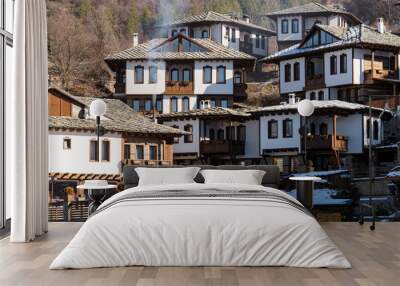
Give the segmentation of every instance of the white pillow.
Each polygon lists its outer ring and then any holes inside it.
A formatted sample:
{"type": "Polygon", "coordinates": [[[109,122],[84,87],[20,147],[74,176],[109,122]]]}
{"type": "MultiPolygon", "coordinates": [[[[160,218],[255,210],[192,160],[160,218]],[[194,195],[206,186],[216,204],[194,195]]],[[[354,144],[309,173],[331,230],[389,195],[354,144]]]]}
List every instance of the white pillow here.
{"type": "Polygon", "coordinates": [[[238,184],[257,185],[261,185],[264,176],[266,172],[259,170],[203,170],[199,173],[201,173],[205,180],[205,184],[217,183],[238,184]]]}
{"type": "Polygon", "coordinates": [[[194,183],[194,179],[199,172],[200,168],[196,167],[174,168],[145,168],[139,167],[135,169],[135,170],[138,175],[139,179],[138,186],[160,185],[173,184],[177,184],[194,183]]]}

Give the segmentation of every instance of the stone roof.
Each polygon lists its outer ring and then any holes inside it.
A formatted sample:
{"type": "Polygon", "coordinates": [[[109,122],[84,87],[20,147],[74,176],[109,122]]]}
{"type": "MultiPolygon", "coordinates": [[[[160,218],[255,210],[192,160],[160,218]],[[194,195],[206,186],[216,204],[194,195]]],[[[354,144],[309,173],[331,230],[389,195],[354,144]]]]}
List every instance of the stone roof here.
{"type": "Polygon", "coordinates": [[[345,16],[349,19],[353,21],[354,24],[360,24],[363,22],[348,11],[332,6],[327,6],[316,2],[312,2],[307,4],[290,8],[285,9],[277,11],[267,14],[267,16],[274,19],[280,16],[298,15],[305,14],[315,15],[316,14],[340,14],[345,16]]]}
{"type": "MultiPolygon", "coordinates": [[[[316,111],[320,110],[339,110],[346,111],[350,113],[361,112],[366,112],[369,110],[369,106],[361,104],[337,100],[323,100],[321,101],[317,100],[313,100],[312,102],[316,111]]],[[[283,104],[271,106],[263,107],[250,111],[250,113],[259,114],[273,113],[287,111],[297,112],[298,103],[291,104],[283,104]]],[[[392,112],[379,108],[371,108],[375,113],[378,112],[380,113],[383,112],[390,114],[392,112]]]]}
{"type": "Polygon", "coordinates": [[[264,62],[277,62],[281,60],[292,58],[301,57],[310,54],[321,53],[326,51],[337,50],[354,47],[366,48],[373,47],[379,49],[397,52],[400,48],[400,37],[390,32],[379,33],[376,29],[364,24],[347,28],[344,32],[325,25],[315,24],[310,33],[316,29],[320,29],[332,34],[340,40],[329,44],[306,48],[302,47],[300,43],[283,50],[277,52],[260,60],[264,62]]]}
{"type": "Polygon", "coordinates": [[[242,19],[234,15],[223,14],[212,11],[209,11],[196,15],[179,18],[171,23],[162,26],[180,26],[189,24],[204,23],[227,23],[240,26],[258,30],[259,31],[273,35],[275,35],[275,32],[267,28],[251,23],[249,23],[242,19]]]}
{"type": "Polygon", "coordinates": [[[153,39],[147,42],[138,45],[138,46],[124,50],[115,54],[110,55],[105,58],[105,62],[132,60],[144,60],[148,59],[167,60],[244,60],[255,61],[256,58],[243,52],[238,51],[208,39],[189,38],[181,34],[178,35],[170,38],[161,38],[153,39]],[[178,37],[182,37],[204,48],[207,51],[193,52],[155,52],[154,49],[167,42],[173,40],[178,37]]]}
{"type": "MultiPolygon", "coordinates": [[[[132,134],[174,136],[186,134],[186,132],[182,131],[163,125],[155,123],[150,119],[134,112],[128,105],[117,99],[108,99],[102,98],[107,106],[105,117],[101,122],[101,125],[105,130],[113,132],[122,132],[132,134]]],[[[62,129],[96,130],[96,125],[95,120],[90,118],[81,118],[62,116],[49,116],[49,128],[62,129]]],[[[88,109],[89,109],[91,102],[99,98],[74,96],[68,93],[68,97],[83,105],[88,109]]]]}
{"type": "Polygon", "coordinates": [[[236,109],[227,108],[219,107],[214,107],[210,108],[198,109],[191,110],[187,112],[177,112],[165,114],[160,114],[157,118],[161,121],[166,121],[178,119],[185,119],[208,118],[227,118],[244,119],[250,116],[250,114],[236,109]]]}

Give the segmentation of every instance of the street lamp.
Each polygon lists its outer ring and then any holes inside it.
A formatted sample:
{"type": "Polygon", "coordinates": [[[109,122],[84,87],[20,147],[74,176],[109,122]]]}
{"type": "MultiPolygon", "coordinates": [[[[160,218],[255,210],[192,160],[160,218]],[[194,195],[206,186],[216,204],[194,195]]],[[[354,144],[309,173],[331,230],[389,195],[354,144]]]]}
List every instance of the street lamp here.
{"type": "Polygon", "coordinates": [[[103,100],[99,99],[95,99],[90,105],[90,115],[95,116],[96,118],[96,126],[97,144],[96,149],[97,157],[98,162],[100,159],[99,149],[100,143],[100,117],[104,115],[106,112],[106,104],[103,100]]]}
{"type": "Polygon", "coordinates": [[[311,116],[314,112],[315,108],[313,103],[310,100],[306,99],[299,102],[297,108],[298,112],[304,119],[304,132],[303,130],[304,136],[304,159],[307,170],[308,169],[307,154],[307,129],[306,131],[307,125],[307,117],[311,116]]]}

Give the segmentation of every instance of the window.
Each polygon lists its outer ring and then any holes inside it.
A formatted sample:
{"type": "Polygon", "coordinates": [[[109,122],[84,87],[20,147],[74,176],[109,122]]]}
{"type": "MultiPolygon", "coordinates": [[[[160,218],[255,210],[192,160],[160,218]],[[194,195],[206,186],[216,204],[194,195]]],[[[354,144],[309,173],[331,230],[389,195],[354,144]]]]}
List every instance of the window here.
{"type": "Polygon", "coordinates": [[[231,36],[231,40],[232,42],[236,42],[236,29],[234,28],[232,28],[231,36]]]}
{"type": "Polygon", "coordinates": [[[182,79],[184,82],[188,82],[191,81],[191,70],[187,68],[185,68],[182,73],[182,79]]]}
{"type": "Polygon", "coordinates": [[[171,31],[171,37],[175,37],[178,33],[178,31],[174,29],[174,30],[171,31]]]}
{"type": "Polygon", "coordinates": [[[379,140],[379,123],[376,119],[373,123],[373,139],[375,140],[379,140]]]}
{"type": "Polygon", "coordinates": [[[179,70],[175,68],[171,69],[171,81],[179,81],[179,70]]]}
{"type": "Polygon", "coordinates": [[[215,132],[213,128],[212,127],[209,131],[209,138],[210,140],[214,140],[215,138],[215,132]]]}
{"type": "Polygon", "coordinates": [[[336,55],[332,55],[330,58],[330,71],[331,75],[333,75],[337,74],[337,57],[336,55]]]}
{"type": "Polygon", "coordinates": [[[281,33],[283,34],[287,34],[288,32],[288,21],[287,19],[283,19],[281,22],[281,33]]]}
{"type": "Polygon", "coordinates": [[[228,100],[226,99],[221,99],[220,104],[221,102],[221,107],[226,108],[228,108],[228,100]]]}
{"type": "Polygon", "coordinates": [[[316,100],[316,93],[315,92],[311,92],[310,95],[310,100],[316,100]]]}
{"type": "Polygon", "coordinates": [[[366,124],[366,133],[368,140],[370,137],[370,121],[371,120],[367,119],[366,124]]]}
{"type": "Polygon", "coordinates": [[[204,39],[209,38],[209,34],[208,30],[203,30],[201,34],[201,37],[204,39]]]}
{"type": "Polygon", "coordinates": [[[132,108],[135,112],[139,112],[140,110],[140,101],[138,99],[134,99],[133,101],[132,99],[132,108]]]}
{"type": "Polygon", "coordinates": [[[124,159],[126,160],[130,160],[131,158],[131,145],[129,144],[124,144],[124,159]]]}
{"type": "Polygon", "coordinates": [[[323,99],[324,101],[324,91],[319,91],[318,94],[318,100],[322,101],[323,99]]]}
{"type": "Polygon", "coordinates": [[[212,67],[208,66],[204,66],[206,67],[203,67],[203,83],[206,84],[212,83],[212,67]]]}
{"type": "Polygon", "coordinates": [[[189,98],[187,97],[183,97],[182,102],[182,111],[184,112],[188,112],[190,110],[189,103],[189,98]]]}
{"type": "Polygon", "coordinates": [[[299,33],[299,20],[297,19],[292,19],[292,23],[291,21],[292,27],[292,31],[290,32],[295,33],[299,33]]]}
{"type": "Polygon", "coordinates": [[[188,135],[184,135],[184,143],[192,143],[193,141],[193,129],[192,125],[189,124],[184,126],[184,131],[191,133],[188,135]]]}
{"type": "Polygon", "coordinates": [[[287,119],[283,120],[283,137],[285,138],[289,138],[293,137],[293,121],[290,119],[287,119]]]}
{"type": "Polygon", "coordinates": [[[176,97],[172,97],[170,100],[170,111],[173,112],[178,112],[178,99],[176,97]]]}
{"type": "Polygon", "coordinates": [[[98,140],[91,140],[90,142],[89,159],[91,162],[95,162],[99,161],[98,159],[97,144],[98,146],[97,141],[98,140]]]}
{"type": "Polygon", "coordinates": [[[219,129],[217,133],[217,139],[220,140],[224,140],[224,135],[225,137],[224,133],[224,130],[223,129],[219,129]]]}
{"type": "Polygon", "coordinates": [[[295,63],[294,64],[294,81],[299,81],[300,79],[300,64],[301,63],[297,62],[295,63]]]}
{"type": "Polygon", "coordinates": [[[144,82],[144,67],[142,66],[136,66],[134,70],[135,70],[134,79],[135,84],[143,84],[144,82]]]}
{"type": "Polygon", "coordinates": [[[63,141],[63,149],[66,150],[70,150],[71,148],[71,139],[69,138],[64,138],[63,141]]]}
{"type": "Polygon", "coordinates": [[[144,160],[144,146],[142,145],[136,145],[136,159],[139,160],[144,160]]]}
{"type": "Polygon", "coordinates": [[[338,90],[337,93],[337,99],[343,101],[344,99],[344,94],[343,90],[338,90]]]}
{"type": "Polygon", "coordinates": [[[212,99],[208,102],[210,102],[210,107],[213,108],[216,106],[216,100],[212,99]]]}
{"type": "Polygon", "coordinates": [[[224,66],[221,66],[217,67],[217,83],[220,84],[225,84],[226,82],[226,67],[224,66]]]}
{"type": "Polygon", "coordinates": [[[256,48],[260,48],[260,35],[256,35],[256,48]]]}
{"type": "Polygon", "coordinates": [[[262,36],[261,39],[261,49],[265,50],[266,48],[266,40],[265,36],[262,36]]]}
{"type": "Polygon", "coordinates": [[[321,123],[320,126],[319,134],[324,136],[328,134],[328,127],[326,123],[321,123]]]}
{"type": "Polygon", "coordinates": [[[226,139],[229,140],[236,140],[235,131],[235,127],[233,126],[227,126],[226,129],[226,139]]]}
{"type": "Polygon", "coordinates": [[[157,112],[162,113],[163,107],[163,103],[162,99],[157,99],[156,102],[156,108],[157,112]]]}
{"type": "Polygon", "coordinates": [[[268,138],[272,139],[277,138],[278,138],[278,122],[275,120],[270,120],[268,123],[268,138]]]}
{"type": "Polygon", "coordinates": [[[291,80],[291,66],[290,64],[286,64],[284,67],[285,77],[285,82],[290,82],[291,80]]]}
{"type": "Polygon", "coordinates": [[[106,140],[104,140],[102,141],[101,156],[101,161],[108,162],[110,161],[110,141],[106,140]]]}
{"type": "Polygon", "coordinates": [[[149,83],[157,83],[157,66],[150,66],[149,69],[149,83]]]}
{"type": "MultiPolygon", "coordinates": [[[[174,137],[174,143],[177,144],[179,143],[179,139],[181,138],[178,137],[174,137]]],[[[179,129],[179,126],[175,125],[173,125],[172,128],[179,129]]]]}
{"type": "Polygon", "coordinates": [[[149,147],[149,160],[157,160],[158,156],[157,155],[157,146],[151,145],[149,147]]]}
{"type": "Polygon", "coordinates": [[[310,133],[311,135],[315,135],[316,131],[316,127],[315,123],[311,123],[310,126],[310,133]]]}
{"type": "Polygon", "coordinates": [[[225,37],[226,37],[229,42],[230,40],[230,28],[228,27],[226,27],[225,33],[225,37]]]}
{"type": "Polygon", "coordinates": [[[145,111],[149,112],[152,111],[152,100],[150,99],[146,99],[145,102],[145,111]]]}
{"type": "Polygon", "coordinates": [[[238,71],[237,70],[234,74],[234,83],[237,84],[243,83],[242,82],[242,72],[238,71]]]}
{"type": "Polygon", "coordinates": [[[346,54],[342,54],[341,56],[340,54],[340,73],[347,73],[347,56],[346,54]]]}
{"type": "Polygon", "coordinates": [[[243,125],[239,125],[237,128],[237,140],[243,142],[247,141],[246,140],[246,127],[243,125]]]}

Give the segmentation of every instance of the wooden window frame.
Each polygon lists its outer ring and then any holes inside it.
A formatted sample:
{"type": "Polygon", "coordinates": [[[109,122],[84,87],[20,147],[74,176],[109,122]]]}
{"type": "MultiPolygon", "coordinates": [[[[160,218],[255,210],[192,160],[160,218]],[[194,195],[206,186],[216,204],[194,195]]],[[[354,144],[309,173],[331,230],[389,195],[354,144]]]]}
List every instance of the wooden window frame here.
{"type": "Polygon", "coordinates": [[[236,30],[237,29],[233,28],[231,30],[231,42],[235,43],[236,41],[236,30]]]}
{"type": "Polygon", "coordinates": [[[282,19],[281,22],[281,34],[288,34],[289,32],[289,23],[288,19],[282,19]],[[286,29],[284,29],[284,23],[286,23],[286,29]]]}
{"type": "Polygon", "coordinates": [[[148,160],[151,161],[157,161],[158,159],[158,145],[154,144],[149,144],[148,153],[148,160]],[[154,159],[151,158],[151,148],[155,148],[155,154],[154,159]]]}
{"type": "Polygon", "coordinates": [[[133,159],[131,157],[132,150],[130,149],[132,148],[132,144],[128,143],[124,143],[123,146],[123,159],[125,160],[129,160],[133,159]],[[125,156],[126,152],[125,154],[125,147],[128,146],[129,148],[129,158],[126,158],[125,156]]]}
{"type": "Polygon", "coordinates": [[[187,96],[183,96],[181,102],[182,100],[181,104],[182,112],[186,112],[190,111],[191,110],[190,107],[190,98],[187,96]],[[185,108],[185,100],[187,100],[188,104],[188,109],[185,111],[184,106],[185,108]]]}
{"type": "Polygon", "coordinates": [[[216,83],[219,84],[226,84],[226,66],[221,65],[216,68],[216,83]],[[223,81],[219,81],[219,70],[222,69],[223,69],[224,80],[223,81]]]}
{"type": "Polygon", "coordinates": [[[170,72],[170,81],[173,82],[178,81],[180,80],[179,69],[177,68],[172,68],[170,72]],[[173,80],[173,72],[175,72],[176,70],[177,78],[176,80],[173,80]]]}
{"type": "Polygon", "coordinates": [[[325,97],[325,92],[322,90],[321,89],[318,93],[318,99],[319,101],[323,101],[325,97]]]}
{"type": "Polygon", "coordinates": [[[292,28],[291,32],[294,34],[298,34],[299,32],[299,19],[292,19],[291,22],[291,30],[292,28]],[[293,28],[296,27],[296,29],[293,28]],[[296,22],[296,26],[295,24],[296,22]]]}
{"type": "Polygon", "coordinates": [[[299,81],[300,79],[300,75],[301,73],[300,68],[300,64],[299,62],[295,62],[293,66],[293,81],[299,81]]]}
{"type": "Polygon", "coordinates": [[[283,132],[283,138],[293,138],[293,120],[289,118],[287,118],[283,120],[282,130],[283,132]],[[289,121],[291,125],[291,126],[290,130],[287,129],[287,125],[286,125],[289,121]]]}
{"type": "Polygon", "coordinates": [[[178,112],[178,98],[174,96],[170,98],[170,112],[173,113],[178,112]],[[174,100],[177,102],[174,104],[176,108],[176,111],[173,111],[173,107],[172,109],[173,104],[173,100],[174,100]]]}
{"type": "Polygon", "coordinates": [[[347,73],[348,72],[347,67],[347,54],[341,54],[340,57],[340,73],[343,74],[347,73]]]}
{"type": "Polygon", "coordinates": [[[150,65],[152,66],[149,66],[149,84],[156,84],[158,81],[158,67],[154,65],[150,65]],[[155,68],[155,79],[156,80],[152,79],[152,70],[154,70],[155,68]]]}
{"type": "Polygon", "coordinates": [[[239,125],[238,125],[236,129],[237,129],[236,133],[237,139],[237,141],[242,142],[246,142],[246,126],[242,124],[241,124],[239,125]],[[243,141],[240,137],[240,130],[244,130],[243,137],[243,141]]]}
{"type": "Polygon", "coordinates": [[[237,84],[241,84],[243,83],[242,78],[242,72],[240,71],[235,71],[234,74],[234,83],[237,84]],[[240,81],[238,82],[236,82],[237,75],[239,75],[240,79],[240,81]]]}
{"type": "Polygon", "coordinates": [[[279,133],[278,131],[279,125],[277,120],[272,119],[268,121],[268,132],[267,136],[268,134],[268,139],[277,139],[279,137],[279,133]],[[272,131],[272,124],[276,124],[276,134],[277,135],[273,136],[272,131]]]}
{"type": "Polygon", "coordinates": [[[212,84],[212,66],[206,65],[208,66],[204,66],[203,69],[203,84],[212,84]],[[209,70],[210,72],[210,81],[206,81],[206,71],[209,70]]]}
{"type": "Polygon", "coordinates": [[[182,81],[185,82],[191,82],[192,80],[192,70],[189,68],[184,68],[182,71],[182,81]],[[187,80],[185,80],[184,75],[187,70],[189,73],[189,79],[187,80]]]}
{"type": "Polygon", "coordinates": [[[288,63],[284,65],[284,81],[287,82],[291,82],[291,65],[292,64],[288,63]]]}
{"type": "Polygon", "coordinates": [[[137,84],[144,84],[144,66],[140,65],[136,65],[134,69],[134,83],[137,84]],[[141,69],[142,76],[142,80],[140,82],[138,79],[138,69],[141,69]]]}
{"type": "Polygon", "coordinates": [[[91,159],[91,147],[93,141],[95,144],[95,157],[99,157],[100,154],[98,154],[97,149],[100,149],[97,146],[98,142],[97,139],[90,139],[89,142],[89,162],[92,163],[98,163],[100,162],[100,158],[98,158],[94,160],[91,159]]]}
{"type": "Polygon", "coordinates": [[[102,139],[101,142],[101,151],[100,149],[101,162],[111,162],[111,141],[108,139],[102,139]],[[103,154],[104,142],[108,142],[108,158],[109,156],[108,160],[104,160],[103,158],[103,154]]]}
{"type": "Polygon", "coordinates": [[[330,74],[333,75],[337,75],[337,56],[335,55],[331,55],[330,58],[330,74]]]}
{"type": "Polygon", "coordinates": [[[145,160],[146,155],[145,152],[145,144],[136,144],[134,145],[135,147],[135,160],[145,160]],[[137,157],[139,156],[138,155],[137,148],[140,147],[141,147],[143,152],[142,151],[142,155],[143,155],[141,159],[137,157]]]}

